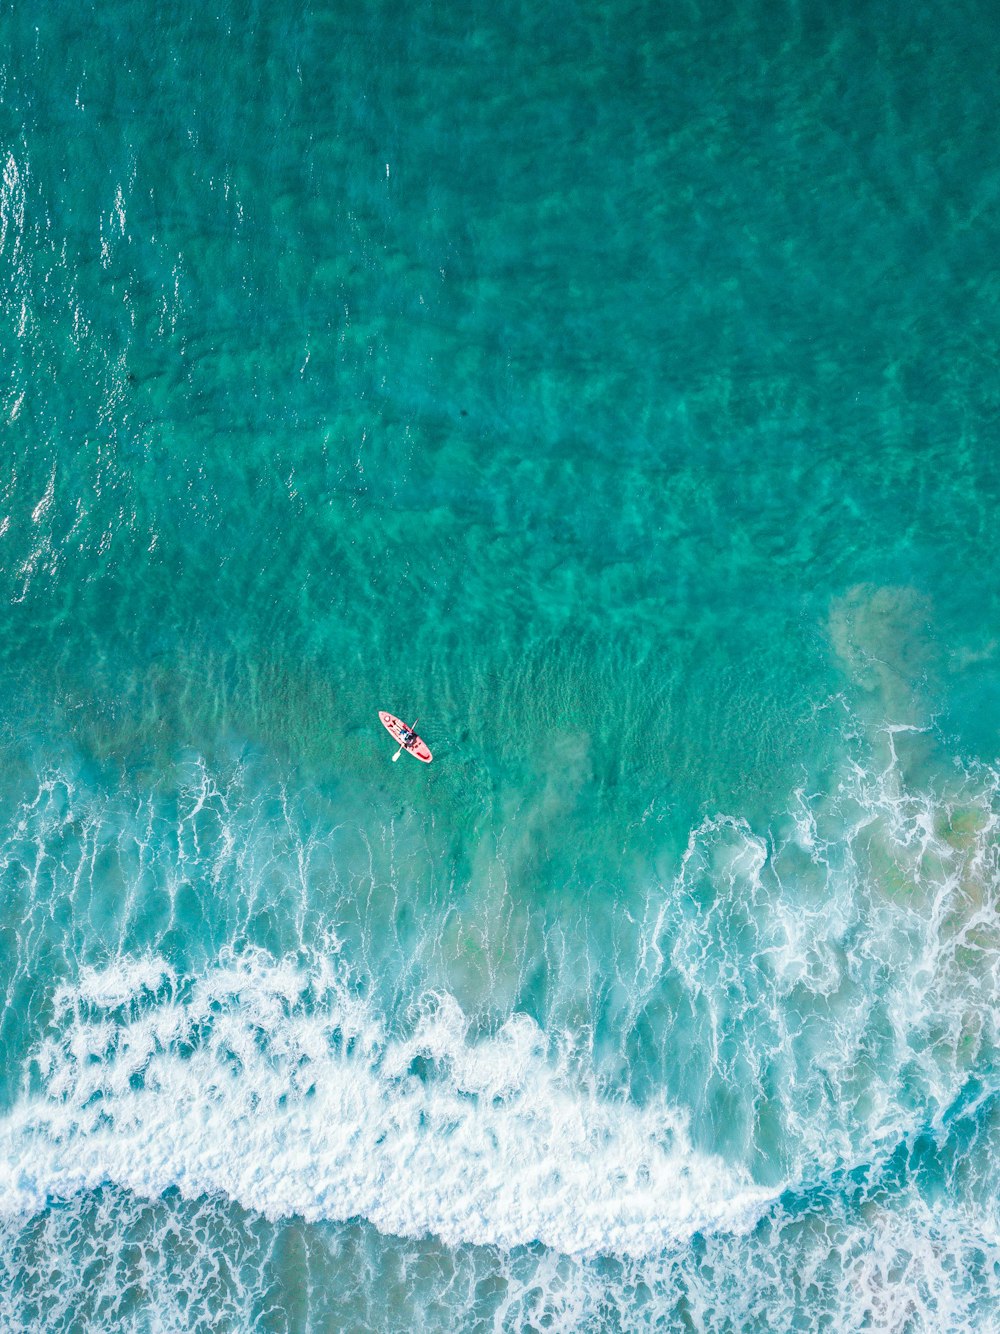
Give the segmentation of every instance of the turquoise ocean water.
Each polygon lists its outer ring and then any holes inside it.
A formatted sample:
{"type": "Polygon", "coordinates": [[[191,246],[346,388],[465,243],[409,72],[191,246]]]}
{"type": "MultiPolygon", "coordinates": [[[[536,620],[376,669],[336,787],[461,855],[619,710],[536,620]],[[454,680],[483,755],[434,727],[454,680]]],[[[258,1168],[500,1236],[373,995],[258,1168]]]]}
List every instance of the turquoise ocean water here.
{"type": "Polygon", "coordinates": [[[1000,1301],[1000,441],[996,7],[982,0],[911,5],[547,3],[2,2],[0,45],[0,1322],[2,1330],[993,1330],[1000,1301]],[[378,708],[419,719],[435,763],[392,762],[378,708]]]}

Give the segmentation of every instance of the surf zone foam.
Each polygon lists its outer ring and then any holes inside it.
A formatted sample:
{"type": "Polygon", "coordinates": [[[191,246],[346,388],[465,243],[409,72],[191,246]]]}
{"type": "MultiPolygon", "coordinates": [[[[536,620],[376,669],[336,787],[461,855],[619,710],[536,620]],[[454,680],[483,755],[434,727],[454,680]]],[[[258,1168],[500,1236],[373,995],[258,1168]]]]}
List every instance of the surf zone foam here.
{"type": "Polygon", "coordinates": [[[165,962],[151,957],[83,971],[76,986],[63,985],[56,1000],[59,1032],[40,1044],[35,1060],[42,1091],[21,1101],[0,1125],[0,1203],[7,1214],[39,1212],[49,1200],[113,1183],[148,1197],[176,1186],[187,1198],[217,1191],[272,1219],[295,1214],[310,1220],[366,1217],[382,1231],[408,1237],[432,1233],[453,1245],[470,1242],[515,1246],[537,1240],[566,1253],[644,1254],[699,1231],[751,1227],[771,1196],[740,1171],[693,1148],[684,1115],[662,1102],[641,1108],[584,1092],[552,1061],[542,1031],[524,1015],[514,1015],[493,1037],[471,1043],[464,1015],[449,996],[428,997],[407,1038],[388,1042],[377,1019],[325,961],[311,968],[254,954],[220,960],[219,966],[182,988],[165,962]]]}
{"type": "MultiPolygon", "coordinates": [[[[851,1251],[853,1272],[870,1287],[872,1312],[895,1310],[886,1279],[905,1261],[911,1289],[923,1282],[906,1254],[942,1254],[934,1310],[961,1309],[955,1274],[978,1273],[968,1311],[992,1291],[986,1261],[977,1271],[968,1258],[995,1254],[989,1183],[996,1179],[998,886],[998,777],[992,768],[935,764],[931,782],[910,775],[901,754],[919,733],[888,728],[870,754],[850,757],[823,783],[799,789],[768,830],[724,814],[701,820],[669,875],[619,891],[615,936],[589,957],[550,947],[537,991],[550,997],[543,1028],[516,1002],[488,1032],[446,986],[427,986],[411,955],[390,988],[376,988],[371,959],[329,928],[320,946],[284,952],[230,945],[194,967],[164,948],[122,949],[98,967],[72,958],[42,992],[45,1017],[0,1121],[0,1208],[11,1230],[27,1217],[63,1215],[111,1191],[131,1200],[212,1201],[273,1220],[357,1221],[410,1244],[432,1235],[454,1249],[485,1244],[507,1256],[536,1243],[588,1266],[615,1257],[667,1298],[675,1270],[698,1296],[706,1328],[722,1321],[722,1273],[730,1312],[766,1292],[769,1311],[802,1266],[851,1251]],[[761,1268],[743,1290],[745,1256],[767,1268],[767,1236],[781,1237],[785,1278],[768,1288],[761,1268]],[[640,1093],[630,1079],[642,1061],[649,1076],[640,1093]]],[[[275,903],[273,845],[245,815],[239,788],[224,802],[207,779],[187,797],[204,828],[184,806],[175,843],[145,833],[166,820],[144,808],[137,827],[110,800],[82,821],[83,797],[51,783],[19,811],[2,852],[25,899],[25,960],[34,968],[66,902],[89,924],[109,846],[116,865],[176,883],[178,900],[213,850],[200,902],[221,907],[217,933],[233,941],[249,919],[226,908],[226,888],[275,903]],[[87,838],[80,874],[70,853],[87,838]]],[[[396,900],[373,870],[370,894],[324,879],[324,922],[364,911],[362,940],[381,940],[396,900]]],[[[305,895],[336,857],[319,841],[288,884],[305,895]]],[[[427,958],[444,957],[443,903],[423,914],[427,958]]],[[[140,917],[130,874],[121,911],[140,917]]],[[[830,1286],[825,1301],[840,1310],[851,1289],[830,1286]]],[[[290,801],[288,829],[301,821],[290,801]]]]}

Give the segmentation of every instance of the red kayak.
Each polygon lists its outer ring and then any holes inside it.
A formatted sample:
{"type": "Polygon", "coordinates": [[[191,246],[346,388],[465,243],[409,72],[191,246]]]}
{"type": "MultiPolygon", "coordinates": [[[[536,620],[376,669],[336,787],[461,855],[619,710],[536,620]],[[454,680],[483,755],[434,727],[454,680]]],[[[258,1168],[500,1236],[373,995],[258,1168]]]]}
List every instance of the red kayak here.
{"type": "MultiPolygon", "coordinates": [[[[431,763],[432,755],[429,749],[422,739],[418,736],[401,720],[387,711],[379,711],[379,718],[383,725],[390,733],[399,745],[423,763],[431,763]]],[[[398,752],[392,759],[398,758],[398,752]]]]}

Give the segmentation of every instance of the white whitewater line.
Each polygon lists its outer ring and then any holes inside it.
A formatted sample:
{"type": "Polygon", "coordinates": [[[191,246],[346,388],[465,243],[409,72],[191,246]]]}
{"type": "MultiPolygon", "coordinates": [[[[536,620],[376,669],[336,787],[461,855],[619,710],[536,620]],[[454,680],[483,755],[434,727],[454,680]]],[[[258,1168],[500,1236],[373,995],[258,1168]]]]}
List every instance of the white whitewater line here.
{"type": "Polygon", "coordinates": [[[751,1227],[774,1195],[691,1144],[682,1115],[664,1104],[642,1108],[582,1092],[548,1059],[543,1034],[527,1016],[515,1016],[494,1038],[470,1045],[463,1015],[452,998],[437,998],[407,1041],[385,1042],[363,1003],[342,993],[323,1012],[310,1014],[288,1003],[309,981],[301,972],[257,960],[206,976],[182,1004],[164,995],[152,1006],[138,1002],[144,988],[173,985],[169,968],[159,960],[131,961],[100,976],[89,969],[74,998],[64,988],[59,1003],[76,1011],[60,1042],[47,1042],[37,1055],[47,1094],[24,1100],[0,1123],[0,1212],[23,1215],[41,1211],[48,1200],[113,1182],[149,1198],[175,1186],[188,1198],[217,1191],[272,1219],[295,1214],[310,1220],[364,1217],[385,1233],[411,1237],[434,1233],[451,1246],[474,1243],[511,1247],[537,1241],[568,1254],[650,1254],[697,1231],[751,1227]],[[111,1006],[122,1005],[131,988],[135,1017],[81,1016],[99,998],[111,1006]],[[436,1064],[426,1081],[407,1071],[415,1056],[436,1064]]]}

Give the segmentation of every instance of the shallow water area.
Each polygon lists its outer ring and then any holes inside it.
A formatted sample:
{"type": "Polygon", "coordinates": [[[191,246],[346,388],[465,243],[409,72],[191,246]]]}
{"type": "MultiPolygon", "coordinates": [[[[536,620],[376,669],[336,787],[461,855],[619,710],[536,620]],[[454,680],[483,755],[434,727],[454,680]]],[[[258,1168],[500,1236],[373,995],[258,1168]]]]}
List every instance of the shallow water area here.
{"type": "Polygon", "coordinates": [[[0,568],[0,1325],[9,1329],[988,1330],[998,1296],[996,1164],[1000,643],[995,279],[994,12],[979,1],[868,17],[817,6],[483,6],[406,10],[395,4],[50,5],[42,15],[0,0],[0,568]],[[435,762],[393,762],[377,709],[418,720],[435,762]]]}

